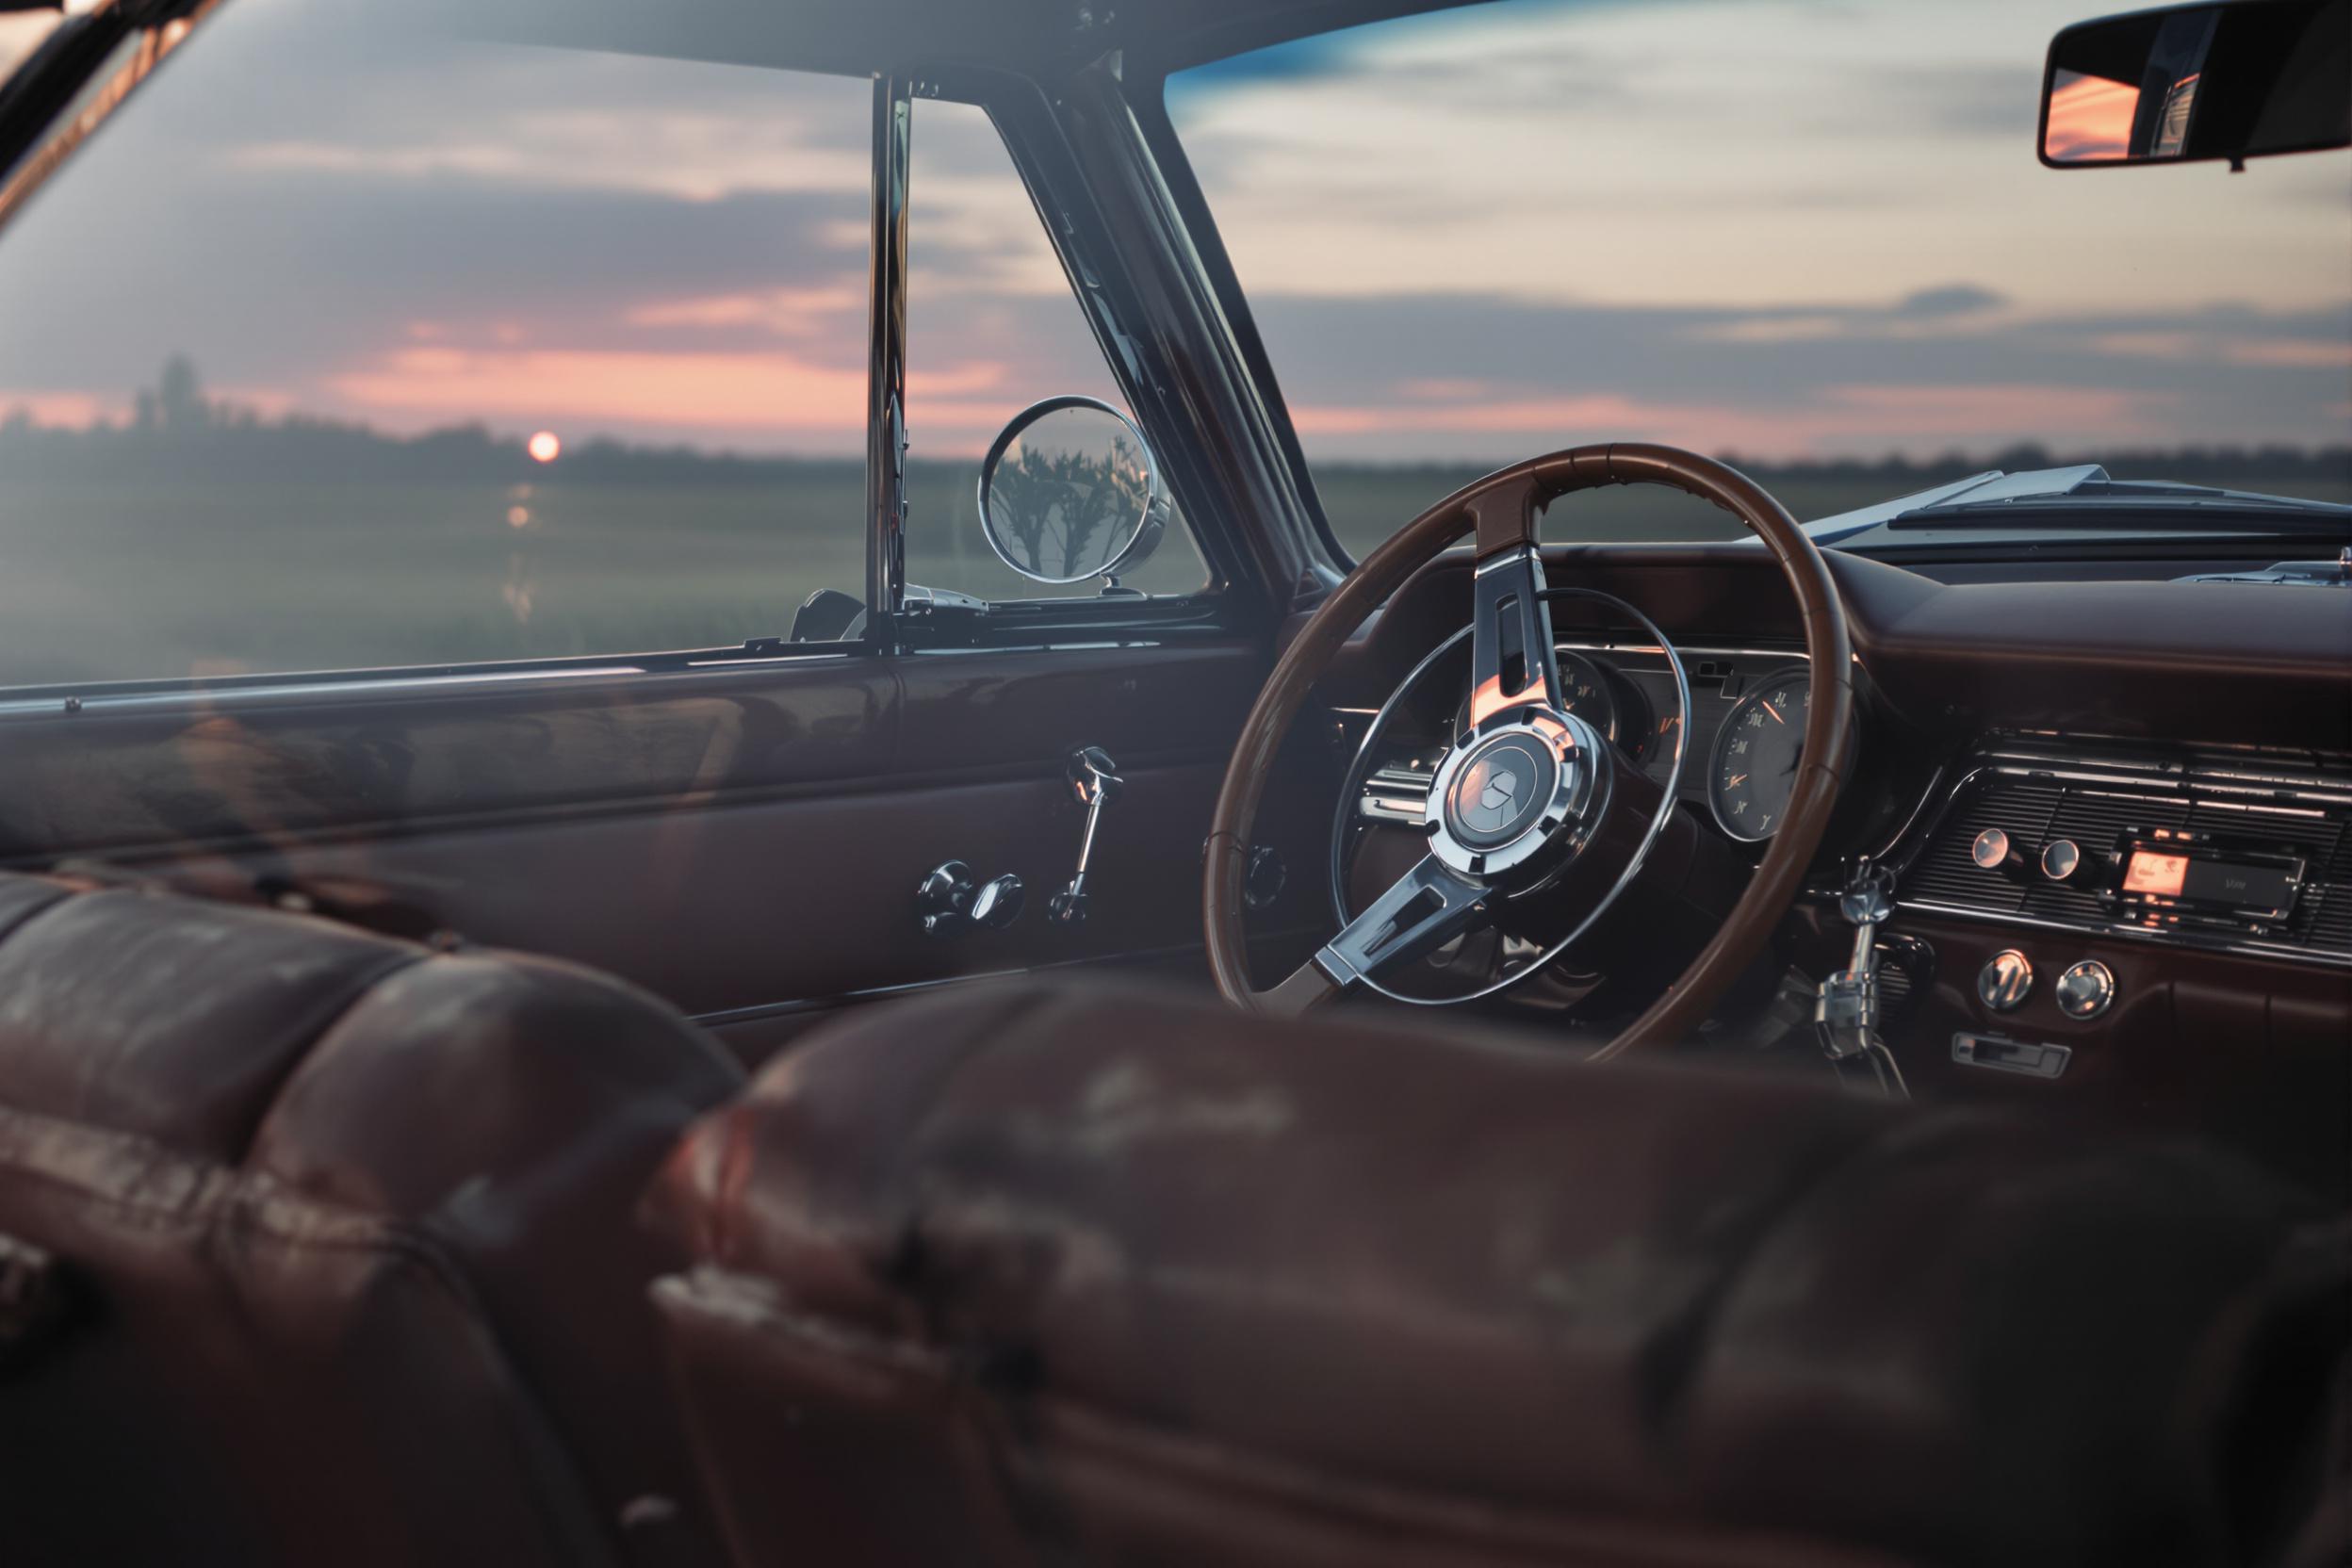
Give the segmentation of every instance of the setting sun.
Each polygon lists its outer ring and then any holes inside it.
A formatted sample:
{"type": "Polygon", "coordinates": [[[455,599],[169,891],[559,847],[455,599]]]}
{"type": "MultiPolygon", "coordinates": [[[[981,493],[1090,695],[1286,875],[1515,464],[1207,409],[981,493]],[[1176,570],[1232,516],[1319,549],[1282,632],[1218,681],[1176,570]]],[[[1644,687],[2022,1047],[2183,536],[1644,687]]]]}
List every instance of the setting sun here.
{"type": "Polygon", "coordinates": [[[551,432],[542,431],[532,435],[527,444],[528,454],[535,461],[543,465],[554,462],[562,454],[563,445],[559,437],[551,432]]]}

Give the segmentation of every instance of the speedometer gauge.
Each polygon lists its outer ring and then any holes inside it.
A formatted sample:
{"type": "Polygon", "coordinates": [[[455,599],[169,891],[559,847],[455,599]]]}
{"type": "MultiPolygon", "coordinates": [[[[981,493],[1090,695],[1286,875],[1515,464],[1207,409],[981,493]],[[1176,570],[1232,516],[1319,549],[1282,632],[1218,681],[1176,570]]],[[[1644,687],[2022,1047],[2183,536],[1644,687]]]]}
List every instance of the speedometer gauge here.
{"type": "Polygon", "coordinates": [[[1776,673],[1763,680],[1737,704],[1717,732],[1708,778],[1708,799],[1717,821],[1726,833],[1746,842],[1769,839],[1784,816],[1795,784],[1811,699],[1809,669],[1800,666],[1776,673]]]}

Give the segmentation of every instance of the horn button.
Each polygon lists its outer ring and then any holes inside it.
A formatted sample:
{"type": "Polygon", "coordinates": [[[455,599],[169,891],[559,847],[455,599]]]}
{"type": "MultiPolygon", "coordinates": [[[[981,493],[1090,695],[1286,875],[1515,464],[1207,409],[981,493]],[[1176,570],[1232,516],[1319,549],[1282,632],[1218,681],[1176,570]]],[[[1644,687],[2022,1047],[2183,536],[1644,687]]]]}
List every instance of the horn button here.
{"type": "Polygon", "coordinates": [[[1572,854],[1588,837],[1584,826],[1592,810],[1598,736],[1575,715],[1541,710],[1524,710],[1510,723],[1468,737],[1450,751],[1437,771],[1424,822],[1433,854],[1454,870],[1490,881],[1544,859],[1551,870],[1549,850],[1572,854]]]}

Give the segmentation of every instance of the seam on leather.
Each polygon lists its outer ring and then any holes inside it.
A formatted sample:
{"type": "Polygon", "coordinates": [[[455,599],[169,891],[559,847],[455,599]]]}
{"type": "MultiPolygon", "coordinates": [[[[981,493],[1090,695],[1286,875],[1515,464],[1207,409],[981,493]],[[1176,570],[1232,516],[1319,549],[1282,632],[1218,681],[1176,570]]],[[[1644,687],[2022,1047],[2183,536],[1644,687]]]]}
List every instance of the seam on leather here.
{"type": "Polygon", "coordinates": [[[939,1342],[941,1329],[932,1281],[928,1280],[924,1232],[929,1212],[923,1193],[908,1179],[917,1172],[912,1152],[920,1151],[950,1098],[953,1086],[976,1060],[993,1054],[1006,1041],[1015,1026],[1031,1018],[1055,998],[1050,992],[1029,988],[1002,999],[989,1021],[971,1027],[955,1058],[934,1076],[923,1111],[911,1122],[891,1162],[885,1188],[906,1194],[906,1212],[895,1228],[888,1258],[879,1261],[883,1282],[908,1295],[923,1319],[926,1335],[939,1342]]]}
{"type": "Polygon", "coordinates": [[[1649,1337],[1636,1355],[1637,1380],[1644,1396],[1641,1406],[1653,1440],[1672,1451],[1712,1345],[1713,1334],[1725,1308],[1743,1283],[1756,1258],[1777,1239],[1793,1217],[1809,1207],[1820,1194],[1841,1186],[1853,1171],[1878,1157],[1890,1145],[1914,1139],[1922,1125],[1939,1129],[1947,1119],[1933,1115],[1899,1118],[1868,1131],[1840,1153],[1783,1188],[1754,1228],[1684,1312],[1649,1337]]]}
{"type": "Polygon", "coordinates": [[[36,921],[77,898],[90,896],[90,890],[57,886],[50,898],[20,912],[14,920],[0,927],[0,945],[12,940],[36,921]]]}
{"type": "MultiPolygon", "coordinates": [[[[1689,1545],[1721,1545],[1721,1553],[1702,1560],[1725,1565],[1883,1564],[1892,1560],[1864,1549],[1838,1549],[1797,1534],[1727,1524],[1695,1527],[1622,1511],[1594,1526],[1549,1514],[1527,1503],[1437,1494],[1424,1488],[1363,1478],[1260,1448],[1238,1448],[1146,1421],[1130,1413],[1061,1394],[1031,1400],[1047,1417],[1080,1429],[1024,1438],[1032,1471],[1051,1467],[1054,1446],[1094,1450],[1133,1470],[1176,1476],[1181,1484],[1206,1490],[1226,1486],[1262,1506],[1321,1514],[1366,1531],[1403,1528],[1449,1544],[1491,1544],[1498,1526],[1509,1532],[1505,1549],[1519,1554],[1574,1553],[1576,1560],[1689,1562],[1694,1559],[1650,1544],[1658,1529],[1674,1530],[1689,1545]]],[[[707,1267],[662,1282],[693,1311],[724,1327],[845,1359],[901,1377],[928,1377],[952,1389],[972,1387],[969,1366],[933,1347],[906,1342],[792,1307],[765,1277],[707,1267]]],[[[1004,1468],[998,1434],[983,1431],[993,1475],[1008,1509],[1019,1511],[1038,1481],[1004,1468]]]]}
{"type": "Polygon", "coordinates": [[[232,1228],[293,1251],[383,1255],[412,1273],[478,1330],[494,1359],[487,1371],[500,1389],[515,1464],[535,1483],[529,1505],[558,1560],[619,1564],[624,1559],[609,1539],[601,1511],[492,1315],[462,1269],[422,1228],[310,1195],[277,1180],[168,1148],[143,1135],[0,1105],[0,1131],[13,1121],[55,1130],[69,1138],[139,1150],[153,1165],[167,1166],[188,1176],[189,1201],[172,1205],[113,1190],[27,1161],[17,1152],[0,1148],[0,1168],[9,1179],[41,1184],[154,1231],[183,1225],[194,1231],[193,1254],[216,1275],[234,1282],[238,1273],[223,1266],[220,1250],[232,1228]],[[593,1558],[582,1558],[580,1532],[557,1511],[551,1494],[569,1494],[579,1518],[590,1521],[596,1539],[593,1558]],[[285,1224],[286,1209],[298,1209],[349,1228],[349,1233],[326,1233],[285,1224]]]}
{"type": "Polygon", "coordinates": [[[266,1129],[276,1115],[292,1082],[314,1058],[320,1048],[355,1011],[390,979],[440,956],[420,951],[398,953],[359,978],[351,993],[325,1014],[302,1049],[292,1054],[258,1109],[232,1144],[236,1151],[232,1166],[240,1171],[246,1170],[266,1129]]]}

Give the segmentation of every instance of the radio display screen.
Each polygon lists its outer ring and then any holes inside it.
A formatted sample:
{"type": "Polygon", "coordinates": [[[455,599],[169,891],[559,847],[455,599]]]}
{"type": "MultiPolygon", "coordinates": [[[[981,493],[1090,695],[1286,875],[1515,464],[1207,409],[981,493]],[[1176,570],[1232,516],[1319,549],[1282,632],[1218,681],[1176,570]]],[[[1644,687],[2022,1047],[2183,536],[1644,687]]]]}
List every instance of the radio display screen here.
{"type": "Polygon", "coordinates": [[[2138,849],[2129,857],[2120,887],[2124,893],[2180,899],[2259,914],[2283,913],[2292,907],[2297,882],[2292,872],[2282,867],[2138,849]]]}
{"type": "Polygon", "coordinates": [[[2124,892],[2180,897],[2183,892],[2189,862],[2189,857],[2139,850],[2132,855],[2125,872],[2122,887],[2124,892]]]}

